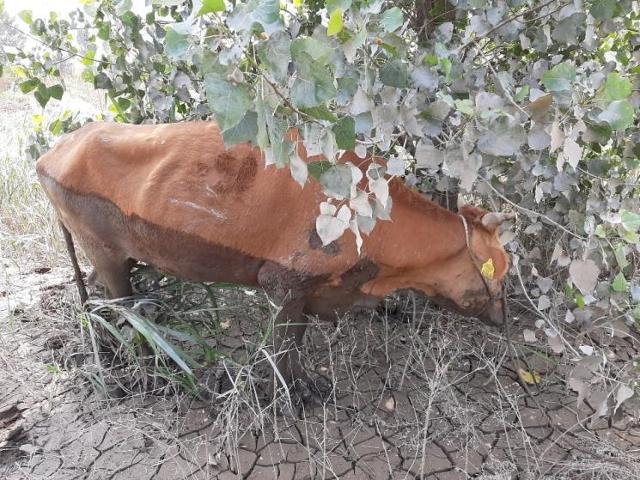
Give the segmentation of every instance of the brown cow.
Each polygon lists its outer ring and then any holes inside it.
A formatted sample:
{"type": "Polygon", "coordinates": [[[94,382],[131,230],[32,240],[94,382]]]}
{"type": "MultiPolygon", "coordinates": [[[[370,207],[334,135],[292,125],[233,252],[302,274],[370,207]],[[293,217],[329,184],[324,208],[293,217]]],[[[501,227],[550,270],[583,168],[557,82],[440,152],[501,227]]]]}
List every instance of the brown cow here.
{"type": "MultiPolygon", "coordinates": [[[[81,246],[112,298],[131,296],[132,292],[129,276],[132,261],[143,261],[180,278],[205,282],[230,282],[263,288],[282,308],[276,319],[274,346],[278,349],[300,345],[305,329],[303,313],[327,318],[356,306],[372,307],[389,294],[402,289],[418,290],[445,306],[498,326],[504,321],[502,286],[509,261],[497,238],[497,227],[505,217],[469,206],[463,207],[460,215],[449,212],[403,185],[400,180],[391,180],[392,221],[381,221],[364,241],[361,256],[357,252],[354,234],[348,233],[324,248],[315,230],[315,220],[324,195],[318,182],[309,182],[302,188],[291,179],[288,169],[265,168],[262,152],[246,143],[226,149],[216,123],[197,123],[134,126],[110,123],[92,123],[64,137],[37,162],[37,174],[63,225],[81,246]],[[487,260],[492,258],[496,273],[493,279],[484,278],[478,269],[487,260]]],[[[295,347],[277,362],[287,380],[306,379],[295,347]]],[[[341,159],[365,167],[370,161],[346,152],[341,159]]],[[[300,157],[309,162],[303,148],[299,146],[300,157]]]]}

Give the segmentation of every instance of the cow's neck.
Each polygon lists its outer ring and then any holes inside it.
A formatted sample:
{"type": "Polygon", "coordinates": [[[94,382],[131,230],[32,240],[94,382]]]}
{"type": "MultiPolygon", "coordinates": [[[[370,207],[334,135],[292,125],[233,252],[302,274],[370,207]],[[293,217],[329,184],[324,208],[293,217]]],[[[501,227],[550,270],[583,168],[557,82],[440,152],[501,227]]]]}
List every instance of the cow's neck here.
{"type": "Polygon", "coordinates": [[[366,246],[366,255],[380,267],[380,275],[366,286],[366,290],[378,296],[386,296],[394,291],[406,288],[414,288],[417,280],[429,282],[428,273],[439,271],[445,262],[450,262],[466,248],[464,227],[460,216],[447,210],[416,192],[409,189],[397,181],[392,181],[391,195],[394,202],[390,221],[379,221],[366,246]]]}

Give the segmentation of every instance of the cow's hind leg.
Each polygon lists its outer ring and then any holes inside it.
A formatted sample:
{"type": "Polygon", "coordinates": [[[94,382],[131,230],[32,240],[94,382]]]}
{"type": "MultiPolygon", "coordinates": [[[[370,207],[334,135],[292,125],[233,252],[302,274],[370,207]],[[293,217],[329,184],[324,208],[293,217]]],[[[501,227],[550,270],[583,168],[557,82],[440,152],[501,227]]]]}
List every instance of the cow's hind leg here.
{"type": "Polygon", "coordinates": [[[132,262],[120,249],[84,238],[86,239],[79,239],[85,253],[94,267],[96,276],[106,289],[109,298],[117,298],[128,297],[132,295],[132,288],[130,280],[130,273],[132,262]]]}

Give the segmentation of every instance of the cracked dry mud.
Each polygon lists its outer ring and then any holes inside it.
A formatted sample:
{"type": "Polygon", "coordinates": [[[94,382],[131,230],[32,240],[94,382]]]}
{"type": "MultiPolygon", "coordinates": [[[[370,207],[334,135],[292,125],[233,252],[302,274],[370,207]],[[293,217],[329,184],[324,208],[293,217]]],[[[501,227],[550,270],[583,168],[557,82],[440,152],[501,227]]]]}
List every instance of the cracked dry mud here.
{"type": "MultiPolygon", "coordinates": [[[[322,323],[314,328],[307,342],[308,363],[335,379],[335,389],[329,404],[303,411],[303,419],[257,410],[249,389],[233,395],[223,389],[222,398],[201,400],[185,395],[133,395],[108,400],[94,391],[86,377],[93,353],[70,310],[74,290],[69,269],[54,268],[20,274],[9,270],[7,287],[1,287],[0,329],[0,478],[8,480],[29,479],[297,479],[342,478],[346,479],[583,478],[634,479],[640,475],[640,433],[636,403],[625,404],[612,416],[595,416],[594,396],[579,406],[565,384],[566,371],[560,358],[521,348],[527,366],[540,372],[543,383],[523,389],[505,342],[496,334],[468,320],[454,319],[434,311],[414,313],[412,303],[403,303],[395,314],[367,316],[339,322],[337,329],[322,323]]],[[[226,335],[212,343],[236,358],[242,358],[260,333],[258,326],[267,316],[258,308],[228,315],[226,335]]],[[[261,304],[260,297],[227,291],[221,301],[228,305],[261,304]]],[[[613,337],[607,349],[632,357],[638,357],[630,340],[613,337]]],[[[220,367],[199,373],[204,377],[226,372],[220,367]]],[[[514,332],[526,327],[517,323],[514,332]]]]}

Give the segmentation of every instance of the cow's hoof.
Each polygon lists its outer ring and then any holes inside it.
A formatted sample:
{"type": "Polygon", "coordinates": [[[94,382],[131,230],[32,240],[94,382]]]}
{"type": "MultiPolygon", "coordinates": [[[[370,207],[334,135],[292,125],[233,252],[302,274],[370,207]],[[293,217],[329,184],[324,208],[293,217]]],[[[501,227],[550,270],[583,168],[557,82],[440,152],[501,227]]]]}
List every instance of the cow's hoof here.
{"type": "Polygon", "coordinates": [[[317,375],[313,377],[305,376],[305,378],[296,380],[293,393],[296,395],[298,402],[299,406],[310,407],[325,405],[330,398],[330,396],[333,386],[331,382],[326,378],[320,375],[317,375]]]}

